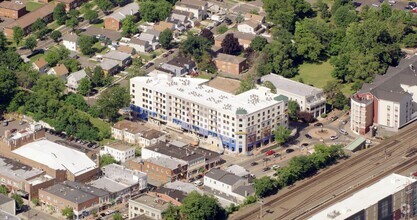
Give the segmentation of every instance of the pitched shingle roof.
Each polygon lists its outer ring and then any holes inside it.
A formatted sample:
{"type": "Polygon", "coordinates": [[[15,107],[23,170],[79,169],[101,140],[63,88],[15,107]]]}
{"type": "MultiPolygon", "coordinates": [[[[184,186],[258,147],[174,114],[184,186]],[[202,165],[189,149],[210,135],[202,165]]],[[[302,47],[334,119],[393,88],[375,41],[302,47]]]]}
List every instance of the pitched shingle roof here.
{"type": "Polygon", "coordinates": [[[228,185],[232,185],[241,180],[241,177],[237,176],[233,174],[217,168],[214,168],[210,170],[205,176],[216,180],[220,182],[224,183],[228,185]]]}
{"type": "Polygon", "coordinates": [[[220,53],[216,56],[215,60],[217,60],[230,63],[239,64],[247,60],[245,59],[247,58],[236,56],[230,55],[222,53],[220,53]]]}

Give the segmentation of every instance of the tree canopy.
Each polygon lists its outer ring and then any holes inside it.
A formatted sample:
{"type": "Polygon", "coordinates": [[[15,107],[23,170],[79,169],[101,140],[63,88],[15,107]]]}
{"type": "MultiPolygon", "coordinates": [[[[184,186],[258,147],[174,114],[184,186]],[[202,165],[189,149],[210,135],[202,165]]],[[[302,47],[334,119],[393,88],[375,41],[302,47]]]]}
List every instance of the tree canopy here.
{"type": "Polygon", "coordinates": [[[140,13],[143,20],[149,22],[155,22],[160,21],[166,19],[169,15],[170,14],[172,5],[168,2],[164,0],[160,0],[152,1],[150,0],[140,1],[140,13]]]}
{"type": "Polygon", "coordinates": [[[180,51],[183,55],[194,58],[197,62],[200,62],[204,53],[209,51],[211,47],[211,43],[205,38],[200,36],[188,35],[187,39],[181,43],[180,47],[180,51]]]}
{"type": "Polygon", "coordinates": [[[173,34],[171,30],[169,29],[164,29],[166,30],[162,31],[159,37],[159,41],[161,45],[164,49],[168,49],[172,46],[171,45],[173,38],[173,34]]]}
{"type": "Polygon", "coordinates": [[[93,46],[97,41],[98,40],[94,37],[93,36],[81,35],[78,41],[81,52],[85,55],[92,55],[95,51],[95,49],[93,47],[93,46]]]}

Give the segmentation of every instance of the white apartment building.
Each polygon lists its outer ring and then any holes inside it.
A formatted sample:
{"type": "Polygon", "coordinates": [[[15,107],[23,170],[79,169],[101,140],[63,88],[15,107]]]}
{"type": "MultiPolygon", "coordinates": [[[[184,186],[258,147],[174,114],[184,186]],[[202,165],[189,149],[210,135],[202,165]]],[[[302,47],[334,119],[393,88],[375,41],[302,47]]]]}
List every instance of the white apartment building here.
{"type": "Polygon", "coordinates": [[[274,140],[273,131],[277,125],[287,126],[288,122],[286,114],[287,104],[285,96],[278,96],[270,92],[270,89],[261,86],[238,95],[231,94],[206,85],[207,79],[173,77],[166,74],[159,74],[153,77],[136,77],[131,79],[131,105],[134,115],[142,119],[160,123],[165,123],[169,126],[193,132],[205,138],[213,144],[235,153],[246,153],[252,151],[255,147],[259,147],[274,140]]]}
{"type": "Polygon", "coordinates": [[[119,161],[123,163],[127,161],[128,160],[135,158],[135,147],[119,142],[114,142],[112,143],[104,146],[100,151],[100,156],[107,154],[112,156],[116,161],[119,161]]]}
{"type": "Polygon", "coordinates": [[[170,203],[166,202],[159,198],[146,194],[142,194],[142,195],[132,200],[129,200],[129,219],[132,219],[139,216],[144,215],[149,218],[157,220],[161,220],[162,218],[162,212],[166,210],[169,206],[170,203]]]}
{"type": "Polygon", "coordinates": [[[298,103],[300,107],[300,111],[303,111],[311,113],[316,117],[319,117],[320,115],[325,113],[326,103],[326,99],[323,90],[298,82],[291,80],[276,74],[271,73],[271,74],[263,76],[261,79],[261,83],[268,81],[272,83],[276,88],[276,93],[283,95],[289,98],[289,100],[294,100],[298,103]]]}
{"type": "Polygon", "coordinates": [[[146,127],[144,123],[138,122],[134,122],[126,120],[122,120],[114,124],[111,128],[111,133],[113,138],[124,141],[130,144],[138,144],[140,140],[139,139],[146,131],[150,129],[151,128],[146,127]]]}
{"type": "Polygon", "coordinates": [[[203,20],[206,18],[207,14],[207,7],[208,5],[206,1],[196,0],[180,0],[182,1],[177,1],[174,7],[177,10],[187,12],[191,12],[195,18],[199,20],[203,20]]]}

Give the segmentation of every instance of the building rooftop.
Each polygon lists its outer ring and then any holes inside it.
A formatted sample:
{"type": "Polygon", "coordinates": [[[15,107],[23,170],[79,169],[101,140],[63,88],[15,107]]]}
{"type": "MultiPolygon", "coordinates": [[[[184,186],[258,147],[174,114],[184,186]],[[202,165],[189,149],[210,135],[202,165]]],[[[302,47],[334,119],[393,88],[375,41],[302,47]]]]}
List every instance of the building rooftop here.
{"type": "Polygon", "coordinates": [[[258,22],[250,20],[246,20],[248,21],[245,21],[239,24],[240,25],[247,25],[255,29],[261,25],[258,23],[258,22]]]}
{"type": "Polygon", "coordinates": [[[102,69],[107,71],[110,70],[115,67],[119,65],[119,62],[115,60],[109,59],[104,59],[103,62],[102,61],[99,65],[103,68],[102,69]]]}
{"type": "Polygon", "coordinates": [[[8,213],[2,210],[0,210],[0,219],[11,220],[19,220],[22,219],[18,217],[8,213]]]}
{"type": "Polygon", "coordinates": [[[172,198],[178,201],[182,202],[182,201],[186,196],[188,194],[183,191],[162,187],[155,190],[155,192],[159,194],[163,194],[167,195],[172,198]]]}
{"type": "Polygon", "coordinates": [[[185,4],[186,5],[190,5],[203,7],[207,5],[207,2],[199,0],[180,0],[182,1],[177,1],[177,3],[185,4]]]}
{"type": "Polygon", "coordinates": [[[310,220],[327,220],[325,219],[333,220],[346,219],[362,210],[363,210],[377,203],[388,196],[396,193],[404,189],[408,185],[415,182],[416,180],[412,178],[393,173],[387,176],[376,183],[367,187],[355,193],[351,196],[323,210],[310,218],[310,220]]]}
{"type": "Polygon", "coordinates": [[[18,11],[25,8],[27,7],[23,4],[19,4],[14,2],[8,1],[4,1],[0,3],[0,8],[2,8],[18,11]]]}
{"type": "Polygon", "coordinates": [[[209,172],[205,174],[205,176],[213,179],[226,184],[228,185],[232,185],[236,183],[238,181],[242,179],[242,178],[236,175],[223,170],[216,168],[214,168],[209,171],[209,172]]]}
{"type": "Polygon", "coordinates": [[[127,46],[120,46],[116,49],[119,51],[124,53],[133,54],[134,50],[134,48],[127,46]]]}
{"type": "Polygon", "coordinates": [[[244,111],[240,111],[246,114],[250,114],[271,106],[280,102],[273,99],[277,96],[269,91],[271,90],[263,86],[259,86],[256,88],[237,95],[231,94],[209,86],[205,85],[208,81],[207,79],[195,78],[172,77],[165,74],[159,74],[154,77],[135,77],[131,79],[131,83],[133,83],[150,87],[158,87],[158,89],[161,93],[165,93],[180,97],[185,97],[189,100],[196,103],[200,103],[201,105],[208,106],[219,111],[235,114],[240,110],[246,110],[244,111]]]}
{"type": "Polygon", "coordinates": [[[0,195],[0,205],[2,205],[9,202],[14,201],[14,199],[8,197],[8,196],[1,194],[0,195]]]}
{"type": "Polygon", "coordinates": [[[68,74],[69,72],[65,65],[63,64],[58,64],[57,66],[53,67],[54,70],[57,76],[63,76],[68,74]]]}
{"type": "MultiPolygon", "coordinates": [[[[129,42],[129,43],[133,44],[146,46],[148,43],[148,41],[144,39],[140,38],[133,37],[129,42]]],[[[140,36],[141,36],[144,34],[142,33],[140,36]]]]}
{"type": "Polygon", "coordinates": [[[134,134],[143,133],[148,130],[151,129],[144,124],[145,123],[139,122],[134,122],[126,120],[122,120],[114,124],[113,128],[120,130],[123,130],[130,133],[134,134]]]}
{"type": "Polygon", "coordinates": [[[0,173],[1,175],[17,181],[24,181],[35,177],[45,172],[42,170],[28,166],[14,160],[0,156],[0,173]]]}
{"type": "Polygon", "coordinates": [[[153,29],[147,29],[144,33],[150,34],[155,36],[158,37],[159,37],[159,36],[161,32],[157,30],[153,29]]]}
{"type": "Polygon", "coordinates": [[[29,158],[29,159],[45,165],[53,169],[58,170],[67,170],[76,176],[78,176],[82,174],[97,168],[96,163],[92,160],[85,154],[81,152],[47,140],[41,140],[32,142],[14,150],[12,152],[23,157],[29,158]],[[73,159],[76,158],[76,161],[73,159]]]}
{"type": "Polygon", "coordinates": [[[185,67],[183,66],[188,65],[190,66],[196,64],[191,59],[180,56],[177,56],[167,62],[167,64],[168,64],[180,67],[185,67]]]}
{"type": "Polygon", "coordinates": [[[203,191],[201,190],[193,184],[191,183],[187,183],[180,181],[176,180],[178,181],[170,182],[166,183],[164,187],[167,188],[174,189],[185,192],[187,194],[192,192],[195,191],[201,194],[203,194],[203,191]]]}
{"type": "Polygon", "coordinates": [[[244,15],[245,19],[254,21],[259,23],[263,23],[263,22],[265,18],[266,17],[262,15],[250,14],[252,13],[247,13],[244,15]]]}
{"type": "Polygon", "coordinates": [[[230,33],[233,33],[234,37],[239,38],[237,39],[252,41],[255,37],[256,36],[255,34],[239,32],[240,31],[229,30],[223,34],[220,35],[216,37],[215,38],[216,41],[223,41],[226,35],[230,33]]]}
{"type": "Polygon", "coordinates": [[[87,76],[87,74],[83,68],[82,70],[80,70],[76,72],[71,73],[67,78],[71,78],[69,77],[76,79],[74,80],[78,82],[82,79],[87,76]]]}
{"type": "Polygon", "coordinates": [[[268,81],[272,83],[276,88],[278,93],[279,90],[283,90],[300,96],[311,96],[319,93],[323,93],[323,90],[305,84],[289,79],[286,78],[276,74],[271,73],[262,77],[261,80],[263,82],[268,81]]]}
{"type": "Polygon", "coordinates": [[[63,41],[76,42],[78,41],[78,37],[77,35],[73,33],[68,33],[70,34],[65,34],[62,38],[63,41]]]}
{"type": "Polygon", "coordinates": [[[89,200],[99,197],[107,196],[109,193],[101,189],[91,186],[76,182],[66,181],[64,181],[64,182],[56,184],[47,188],[43,189],[45,191],[56,196],[71,202],[78,204],[80,204],[89,200]]]}
{"type": "Polygon", "coordinates": [[[241,196],[246,197],[250,195],[254,195],[255,191],[254,187],[252,186],[254,185],[243,185],[245,186],[240,186],[234,190],[232,191],[235,193],[241,196]]]}
{"type": "Polygon", "coordinates": [[[187,148],[183,148],[177,147],[169,143],[165,142],[160,142],[150,146],[146,147],[146,149],[163,154],[169,156],[173,158],[179,159],[187,162],[195,160],[199,158],[204,158],[204,155],[195,152],[187,148]]]}
{"type": "Polygon", "coordinates": [[[154,30],[161,32],[165,30],[166,29],[170,29],[171,31],[174,27],[174,24],[170,22],[161,21],[157,24],[153,26],[154,30]]]}
{"type": "Polygon", "coordinates": [[[35,62],[34,60],[34,63],[38,68],[41,68],[48,65],[48,64],[45,60],[45,59],[41,57],[42,58],[38,58],[35,62]]]}
{"type": "Polygon", "coordinates": [[[150,157],[145,160],[151,163],[156,164],[163,167],[168,168],[172,170],[178,168],[179,166],[183,166],[187,164],[179,160],[169,158],[157,157],[150,157]]]}
{"type": "Polygon", "coordinates": [[[23,29],[34,23],[38,18],[42,18],[41,19],[53,13],[54,7],[55,9],[55,4],[52,2],[41,7],[23,16],[11,23],[6,26],[6,28],[10,28],[11,30],[14,26],[18,26],[23,28],[23,29]]]}
{"type": "Polygon", "coordinates": [[[143,136],[142,137],[149,140],[155,139],[160,137],[166,135],[166,133],[153,129],[151,129],[149,130],[144,132],[143,136]]]}
{"type": "Polygon", "coordinates": [[[247,171],[244,167],[234,164],[236,165],[232,165],[228,167],[227,167],[226,171],[236,175],[240,177],[243,177],[249,174],[248,169],[247,171]]]}
{"type": "Polygon", "coordinates": [[[112,50],[107,53],[103,55],[103,58],[114,60],[121,61],[123,61],[131,57],[131,55],[127,53],[122,52],[120,51],[112,50]]]}
{"type": "Polygon", "coordinates": [[[140,196],[139,197],[129,201],[129,204],[131,201],[156,209],[162,212],[168,208],[170,203],[164,201],[156,197],[145,194],[144,194],[140,196]]]}
{"type": "Polygon", "coordinates": [[[110,164],[103,167],[102,168],[103,174],[104,172],[104,177],[115,181],[121,184],[123,184],[127,186],[131,186],[138,183],[139,179],[147,178],[147,174],[134,170],[129,169],[124,167],[124,166],[116,164],[110,164]]]}
{"type": "Polygon", "coordinates": [[[104,145],[106,146],[120,151],[132,150],[130,149],[135,149],[135,147],[124,143],[120,141],[116,141],[109,144],[104,145]]]}
{"type": "Polygon", "coordinates": [[[216,60],[217,60],[230,63],[239,64],[246,61],[246,58],[238,56],[231,55],[222,53],[220,53],[213,59],[216,60]]]}
{"type": "Polygon", "coordinates": [[[125,5],[124,7],[120,8],[112,13],[112,14],[108,16],[111,17],[119,21],[123,20],[127,15],[133,15],[139,12],[139,4],[136,2],[125,5]]]}

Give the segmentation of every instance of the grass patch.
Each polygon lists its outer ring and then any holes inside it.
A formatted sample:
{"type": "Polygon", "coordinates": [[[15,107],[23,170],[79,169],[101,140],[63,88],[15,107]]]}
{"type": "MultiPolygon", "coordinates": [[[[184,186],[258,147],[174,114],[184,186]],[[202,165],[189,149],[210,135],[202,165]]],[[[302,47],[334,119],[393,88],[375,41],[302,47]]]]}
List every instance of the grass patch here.
{"type": "Polygon", "coordinates": [[[198,76],[198,78],[206,79],[210,80],[212,76],[211,74],[205,73],[200,73],[198,76]]]}
{"type": "Polygon", "coordinates": [[[26,10],[31,12],[32,11],[33,11],[39,8],[44,5],[44,4],[36,2],[27,2],[26,6],[26,10]]]}
{"type": "MultiPolygon", "coordinates": [[[[330,81],[335,79],[330,75],[334,68],[332,66],[329,61],[324,62],[319,64],[315,63],[303,63],[299,68],[299,74],[291,79],[298,81],[301,79],[303,80],[303,83],[319,88],[324,88],[324,86],[330,81]]],[[[340,90],[346,95],[350,95],[354,93],[351,89],[352,84],[344,84],[342,89],[340,90]]]]}
{"type": "Polygon", "coordinates": [[[89,118],[89,120],[95,128],[96,127],[99,131],[99,133],[101,136],[108,135],[109,138],[111,134],[111,127],[110,123],[108,123],[98,118],[95,118],[93,117],[89,114],[85,112],[78,110],[81,114],[83,114],[89,118]]]}
{"type": "Polygon", "coordinates": [[[30,56],[30,61],[33,62],[37,60],[39,58],[44,57],[44,54],[37,54],[35,55],[31,57],[30,56]]]}
{"type": "Polygon", "coordinates": [[[59,27],[61,26],[55,21],[49,24],[48,25],[49,28],[53,30],[55,30],[59,27]]]}

